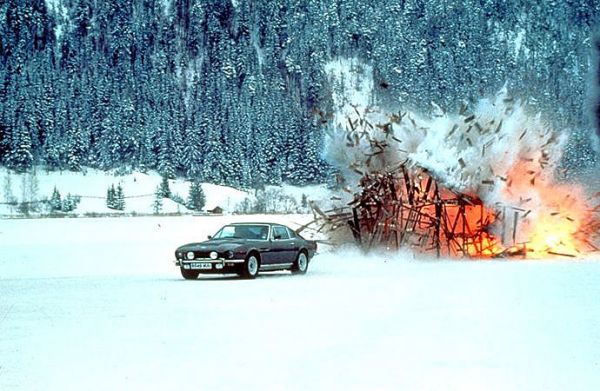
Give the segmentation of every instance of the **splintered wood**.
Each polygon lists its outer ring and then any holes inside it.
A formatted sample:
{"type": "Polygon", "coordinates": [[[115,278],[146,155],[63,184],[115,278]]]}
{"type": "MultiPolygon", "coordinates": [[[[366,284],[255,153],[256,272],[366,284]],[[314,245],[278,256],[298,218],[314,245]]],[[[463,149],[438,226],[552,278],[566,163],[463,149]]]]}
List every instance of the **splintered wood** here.
{"type": "Polygon", "coordinates": [[[492,257],[503,253],[488,230],[493,222],[500,218],[501,214],[487,209],[478,197],[452,191],[440,185],[423,169],[408,168],[402,164],[398,169],[388,172],[363,175],[360,184],[362,191],[345,207],[324,212],[313,204],[314,215],[321,223],[319,230],[333,231],[340,228],[349,226],[355,241],[363,248],[383,247],[389,249],[410,248],[440,256],[463,257],[492,257]]]}
{"type": "MultiPolygon", "coordinates": [[[[364,174],[359,183],[361,190],[346,207],[325,211],[311,203],[320,231],[332,232],[342,228],[349,229],[355,241],[364,249],[379,247],[390,249],[409,248],[418,252],[429,253],[438,257],[462,257],[475,258],[540,256],[536,252],[536,243],[518,241],[519,226],[532,210],[509,206],[498,206],[495,210],[485,206],[477,196],[460,193],[442,186],[424,169],[402,164],[396,169],[386,172],[364,174]],[[497,236],[492,235],[492,225],[497,236]]],[[[589,251],[599,251],[594,244],[600,231],[600,220],[596,216],[581,226],[576,234],[578,246],[565,251],[565,246],[537,246],[545,255],[573,258],[589,251]]],[[[555,217],[556,212],[550,212],[549,216],[555,217]]],[[[571,221],[570,216],[564,218],[571,221]]],[[[526,198],[523,203],[530,201],[526,198]]]]}
{"type": "Polygon", "coordinates": [[[441,186],[424,170],[411,169],[411,173],[403,164],[399,169],[389,172],[363,176],[360,185],[362,190],[349,205],[349,211],[338,210],[327,216],[330,222],[346,220],[356,241],[363,247],[368,248],[382,245],[387,248],[414,247],[437,255],[478,257],[496,255],[495,241],[488,231],[489,226],[498,216],[486,209],[477,197],[457,193],[441,186]]]}

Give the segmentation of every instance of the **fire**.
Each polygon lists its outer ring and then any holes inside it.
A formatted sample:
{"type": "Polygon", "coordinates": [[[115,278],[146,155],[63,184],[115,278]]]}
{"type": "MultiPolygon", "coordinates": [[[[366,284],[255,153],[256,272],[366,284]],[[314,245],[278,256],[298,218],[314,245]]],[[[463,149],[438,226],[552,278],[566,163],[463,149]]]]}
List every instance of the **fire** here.
{"type": "MultiPolygon", "coordinates": [[[[487,258],[492,257],[500,253],[504,250],[496,237],[489,231],[498,218],[494,210],[481,203],[477,205],[465,206],[463,216],[459,209],[447,207],[446,212],[447,217],[450,222],[455,222],[453,225],[454,228],[452,233],[444,231],[446,238],[451,235],[456,239],[453,244],[452,248],[451,255],[462,255],[474,258],[487,258]]],[[[472,199],[478,200],[477,196],[471,196],[472,199]]]]}
{"type": "Polygon", "coordinates": [[[591,228],[595,224],[589,224],[599,219],[595,216],[583,189],[578,184],[557,184],[552,176],[532,169],[532,158],[512,168],[508,175],[508,184],[505,190],[506,198],[519,199],[518,207],[522,210],[521,217],[520,237],[514,245],[526,250],[527,258],[545,258],[557,256],[575,257],[594,248],[592,242],[597,232],[591,228]]]}
{"type": "Polygon", "coordinates": [[[584,247],[584,243],[580,243],[577,239],[577,235],[579,231],[579,225],[577,221],[570,221],[566,220],[561,216],[544,215],[536,222],[530,235],[529,243],[527,243],[530,257],[545,257],[549,255],[556,255],[560,254],[568,256],[575,256],[580,252],[579,249],[584,247]]]}
{"type": "Polygon", "coordinates": [[[507,176],[507,185],[500,190],[506,192],[503,200],[513,200],[514,204],[502,204],[488,205],[476,194],[465,194],[454,191],[437,182],[427,170],[401,165],[398,169],[390,172],[364,176],[361,180],[362,192],[357,194],[351,204],[353,212],[324,216],[334,223],[338,218],[349,223],[353,234],[358,243],[367,248],[381,244],[387,248],[407,246],[425,252],[454,257],[464,257],[480,259],[515,256],[526,258],[575,257],[590,249],[598,250],[592,244],[593,236],[597,235],[600,221],[589,209],[582,189],[575,185],[557,185],[552,179],[535,172],[526,165],[518,165],[512,168],[507,176]]]}

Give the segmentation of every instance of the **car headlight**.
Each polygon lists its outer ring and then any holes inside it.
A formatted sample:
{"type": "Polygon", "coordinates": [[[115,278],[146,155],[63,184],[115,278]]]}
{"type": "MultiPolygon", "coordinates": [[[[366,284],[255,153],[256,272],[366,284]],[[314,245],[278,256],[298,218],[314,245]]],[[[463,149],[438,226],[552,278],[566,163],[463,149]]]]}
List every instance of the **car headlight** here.
{"type": "Polygon", "coordinates": [[[213,260],[218,258],[218,253],[214,251],[213,252],[209,252],[211,253],[209,254],[211,259],[213,259],[213,260]]]}
{"type": "Polygon", "coordinates": [[[186,258],[190,260],[194,259],[194,254],[193,252],[189,252],[185,255],[188,257],[186,258]]]}

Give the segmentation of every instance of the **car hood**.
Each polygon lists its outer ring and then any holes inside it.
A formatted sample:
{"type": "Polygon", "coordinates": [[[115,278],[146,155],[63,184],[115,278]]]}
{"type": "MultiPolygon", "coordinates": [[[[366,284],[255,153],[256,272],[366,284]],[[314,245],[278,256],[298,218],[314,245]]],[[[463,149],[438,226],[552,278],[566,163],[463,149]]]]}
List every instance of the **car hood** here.
{"type": "Polygon", "coordinates": [[[190,243],[181,246],[175,250],[179,252],[194,251],[215,251],[219,252],[236,249],[237,248],[246,246],[249,240],[239,239],[234,240],[210,240],[202,242],[190,243]]]}

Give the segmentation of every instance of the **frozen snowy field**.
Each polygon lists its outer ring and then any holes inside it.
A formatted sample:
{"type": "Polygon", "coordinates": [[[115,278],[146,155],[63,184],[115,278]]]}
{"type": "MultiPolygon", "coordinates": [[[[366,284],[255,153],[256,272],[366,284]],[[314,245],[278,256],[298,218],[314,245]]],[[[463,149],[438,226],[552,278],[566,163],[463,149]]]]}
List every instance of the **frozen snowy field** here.
{"type": "MultiPolygon", "coordinates": [[[[172,262],[175,246],[203,238],[224,223],[241,217],[184,217],[91,219],[0,220],[0,390],[303,390],[600,390],[600,261],[458,262],[413,260],[410,256],[390,258],[372,256],[363,260],[356,252],[322,253],[315,257],[306,276],[292,276],[286,273],[263,275],[253,281],[216,277],[184,282],[172,262]]],[[[250,217],[246,220],[271,219],[292,224],[307,221],[305,216],[284,217],[250,217]]]]}

